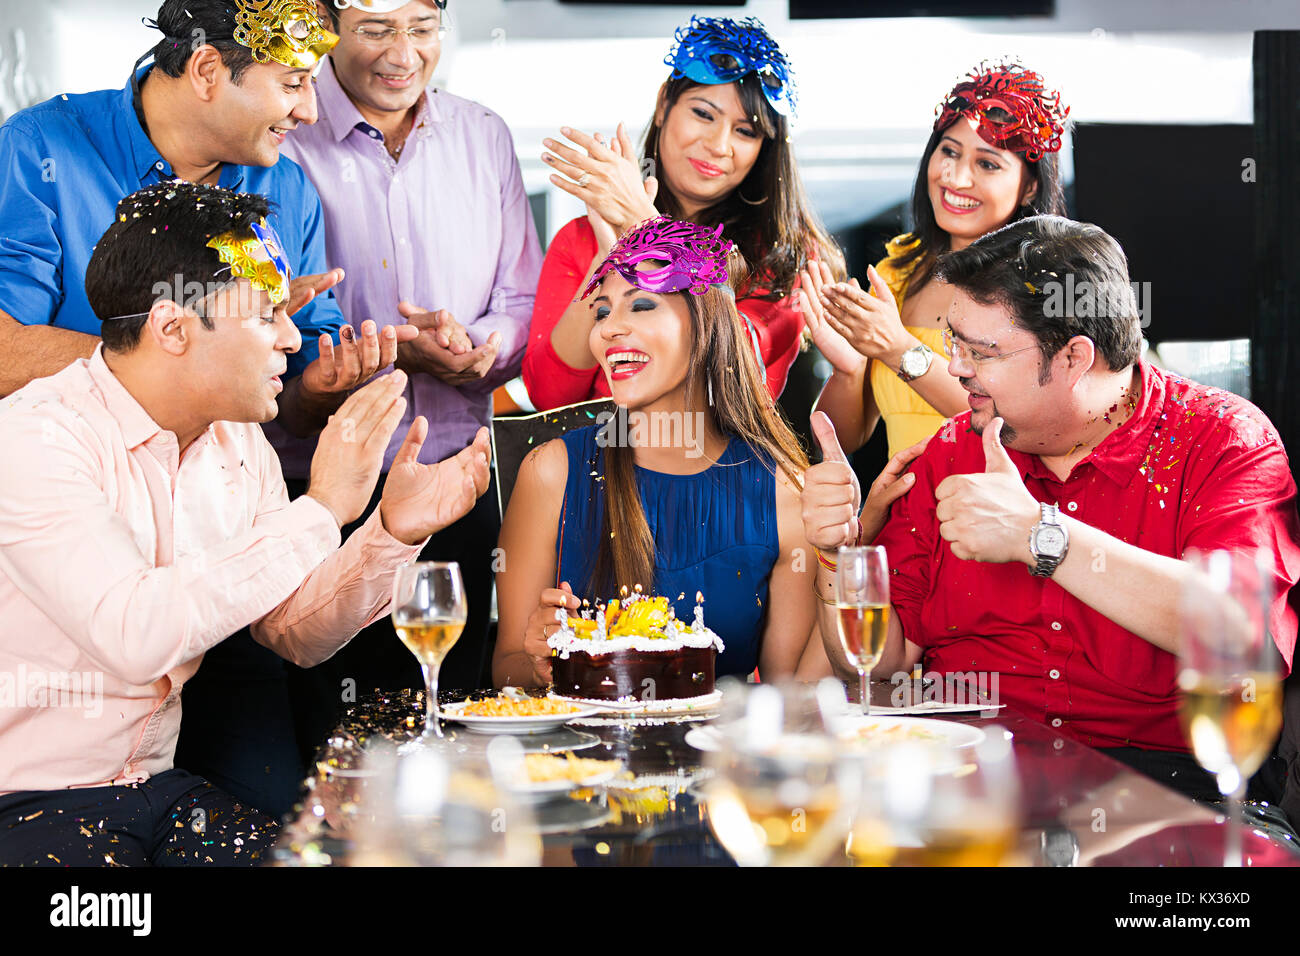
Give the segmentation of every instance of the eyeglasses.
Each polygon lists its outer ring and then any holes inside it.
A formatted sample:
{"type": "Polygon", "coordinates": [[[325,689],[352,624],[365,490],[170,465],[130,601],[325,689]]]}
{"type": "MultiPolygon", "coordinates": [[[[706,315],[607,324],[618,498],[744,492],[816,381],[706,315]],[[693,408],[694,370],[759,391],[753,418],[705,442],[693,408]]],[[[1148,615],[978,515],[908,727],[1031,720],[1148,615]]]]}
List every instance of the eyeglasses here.
{"type": "Polygon", "coordinates": [[[376,47],[392,45],[399,34],[404,34],[414,46],[427,46],[439,41],[446,35],[447,27],[413,27],[408,29],[380,28],[361,26],[351,31],[364,43],[376,47]]]}
{"type": "Polygon", "coordinates": [[[994,355],[985,354],[972,349],[960,340],[955,338],[951,329],[945,328],[942,334],[945,351],[952,357],[969,363],[977,368],[986,362],[1002,359],[1026,351],[1039,348],[1037,344],[994,355]]]}

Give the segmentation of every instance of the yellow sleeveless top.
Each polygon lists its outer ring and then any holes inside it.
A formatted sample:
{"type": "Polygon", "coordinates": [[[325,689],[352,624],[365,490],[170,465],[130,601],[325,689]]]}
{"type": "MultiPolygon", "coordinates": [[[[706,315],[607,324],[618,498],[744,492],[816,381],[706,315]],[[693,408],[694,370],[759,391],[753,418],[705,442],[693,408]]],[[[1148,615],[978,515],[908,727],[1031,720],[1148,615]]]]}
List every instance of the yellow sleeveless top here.
{"type": "MultiPolygon", "coordinates": [[[[902,381],[895,371],[880,361],[871,361],[869,381],[887,431],[888,452],[891,457],[906,448],[936,433],[946,418],[925,401],[909,384],[902,381]]],[[[893,265],[894,259],[920,242],[909,234],[903,234],[886,243],[887,257],[876,266],[876,270],[890,287],[901,315],[906,288],[917,263],[901,268],[893,265]]],[[[919,341],[935,351],[935,361],[946,360],[947,354],[943,347],[941,329],[907,326],[908,331],[919,341]]]]}

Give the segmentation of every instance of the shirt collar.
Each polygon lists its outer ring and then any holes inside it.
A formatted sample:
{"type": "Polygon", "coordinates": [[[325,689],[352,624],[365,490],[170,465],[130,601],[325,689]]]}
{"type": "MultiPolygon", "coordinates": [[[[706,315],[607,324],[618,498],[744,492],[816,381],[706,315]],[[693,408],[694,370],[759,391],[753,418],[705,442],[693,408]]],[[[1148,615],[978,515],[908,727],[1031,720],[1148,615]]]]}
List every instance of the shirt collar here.
{"type": "Polygon", "coordinates": [[[163,430],[157,424],[108,367],[103,357],[103,347],[101,342],[96,348],[89,362],[88,370],[91,377],[103,394],[106,409],[118,422],[121,427],[123,438],[128,450],[138,447],[163,430]]]}
{"type": "MultiPolygon", "coordinates": [[[[367,133],[374,128],[364,117],[340,84],[334,70],[333,59],[331,55],[315,80],[321,120],[328,124],[335,142],[342,142],[351,132],[359,127],[367,133]]],[[[422,93],[417,105],[417,111],[413,128],[418,128],[423,120],[438,121],[443,118],[435,98],[427,88],[422,93]]]]}
{"type": "MultiPolygon", "coordinates": [[[[170,164],[160,153],[144,129],[136,112],[133,84],[129,78],[120,100],[128,131],[130,152],[133,162],[133,168],[138,175],[141,186],[157,181],[174,179],[176,174],[170,164]]],[[[223,163],[220,176],[220,183],[223,187],[237,191],[242,188],[245,176],[245,166],[223,163]]],[[[146,64],[133,76],[142,88],[146,77],[153,68],[153,64],[146,64]]]]}
{"type": "MultiPolygon", "coordinates": [[[[1164,381],[1147,362],[1140,358],[1137,364],[1141,379],[1141,397],[1129,419],[1108,436],[1087,456],[1075,465],[1071,473],[1071,478],[1086,465],[1092,465],[1118,486],[1124,487],[1131,482],[1142,460],[1164,404],[1164,381]]],[[[1018,461],[1024,476],[1057,480],[1036,455],[1024,455],[1018,461]]]]}

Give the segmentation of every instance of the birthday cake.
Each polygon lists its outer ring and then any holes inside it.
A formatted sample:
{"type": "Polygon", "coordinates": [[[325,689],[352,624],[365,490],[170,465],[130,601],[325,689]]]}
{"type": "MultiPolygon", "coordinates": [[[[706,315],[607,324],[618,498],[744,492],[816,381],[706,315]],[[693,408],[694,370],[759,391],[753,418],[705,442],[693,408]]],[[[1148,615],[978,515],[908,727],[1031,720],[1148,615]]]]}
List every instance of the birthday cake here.
{"type": "Polygon", "coordinates": [[[624,587],[622,596],[594,609],[583,610],[581,617],[562,617],[563,626],[549,637],[554,692],[565,697],[618,701],[645,701],[693,698],[711,694],[715,688],[715,661],[724,645],[718,635],[703,624],[702,597],[698,592],[694,620],[690,625],[678,620],[666,596],[651,597],[637,592],[629,597],[624,587]]]}

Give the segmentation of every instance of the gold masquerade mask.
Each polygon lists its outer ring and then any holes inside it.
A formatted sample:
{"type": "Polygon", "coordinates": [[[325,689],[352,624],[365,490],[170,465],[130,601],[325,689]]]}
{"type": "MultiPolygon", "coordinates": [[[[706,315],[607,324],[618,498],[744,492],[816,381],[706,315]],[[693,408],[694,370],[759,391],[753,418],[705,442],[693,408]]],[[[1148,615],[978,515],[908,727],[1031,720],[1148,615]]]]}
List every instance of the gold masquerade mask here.
{"type": "Polygon", "coordinates": [[[255,287],[267,293],[275,305],[283,304],[289,298],[291,273],[279,237],[265,219],[250,225],[253,236],[232,231],[215,237],[206,245],[217,251],[221,261],[229,266],[232,275],[247,279],[255,287]]]}
{"type": "Polygon", "coordinates": [[[252,51],[253,58],[261,64],[273,61],[295,69],[312,69],[339,42],[339,37],[325,28],[311,0],[237,0],[236,24],[233,38],[252,51]]]}

